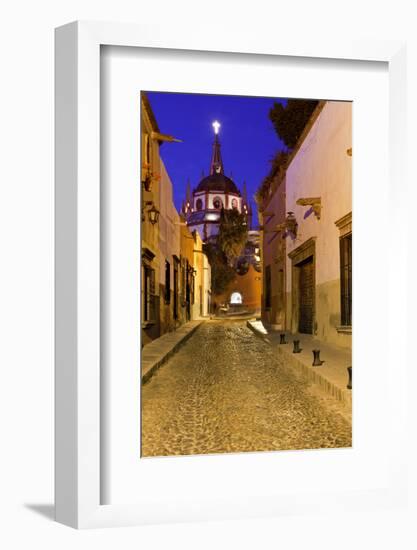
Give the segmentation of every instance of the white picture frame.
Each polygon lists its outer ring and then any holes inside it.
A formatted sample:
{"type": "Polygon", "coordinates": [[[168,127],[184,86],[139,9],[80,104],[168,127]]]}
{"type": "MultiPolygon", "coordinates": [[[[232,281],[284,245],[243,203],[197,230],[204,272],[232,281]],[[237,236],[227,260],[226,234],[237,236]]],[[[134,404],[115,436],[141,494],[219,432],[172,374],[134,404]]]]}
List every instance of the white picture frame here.
{"type": "MultiPolygon", "coordinates": [[[[280,56],[387,62],[389,71],[390,181],[396,196],[402,196],[406,187],[403,173],[405,144],[405,43],[380,40],[330,43],[298,39],[292,43],[268,34],[256,35],[256,43],[249,43],[244,31],[217,32],[215,42],[211,28],[197,28],[185,35],[168,28],[107,23],[75,22],[56,29],[56,431],[56,521],[78,528],[130,525],[161,521],[187,520],[171,502],[159,517],[158,506],[150,504],[147,510],[132,504],[101,504],[100,453],[101,410],[100,393],[100,108],[100,49],[102,45],[199,51],[280,56]]],[[[259,499],[257,515],[307,511],[313,505],[315,510],[356,505],[359,500],[365,505],[373,506],[377,502],[390,506],[404,499],[406,480],[402,467],[404,459],[403,441],[399,437],[395,451],[389,458],[391,474],[383,491],[370,490],[354,496],[345,494],[325,495],[318,501],[316,495],[305,496],[287,495],[285,503],[259,499]]],[[[219,503],[209,502],[192,519],[239,517],[249,513],[244,506],[235,508],[231,513],[219,503]]],[[[406,360],[404,352],[399,351],[396,374],[397,388],[405,388],[406,360]]],[[[391,305],[391,315],[405,315],[404,297],[391,305]]],[[[404,223],[399,209],[393,211],[391,222],[398,228],[404,223]]],[[[401,409],[396,418],[404,418],[405,411],[401,409]]]]}

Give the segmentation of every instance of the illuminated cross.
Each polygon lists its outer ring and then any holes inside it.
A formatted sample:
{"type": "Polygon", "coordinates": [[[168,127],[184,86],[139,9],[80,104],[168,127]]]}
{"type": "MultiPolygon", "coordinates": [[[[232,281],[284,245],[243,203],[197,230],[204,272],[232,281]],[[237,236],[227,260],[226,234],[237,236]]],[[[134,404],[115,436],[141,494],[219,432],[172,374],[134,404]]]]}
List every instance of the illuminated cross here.
{"type": "Polygon", "coordinates": [[[218,134],[220,126],[222,125],[220,124],[217,120],[212,123],[213,129],[214,127],[215,134],[218,134]]]}

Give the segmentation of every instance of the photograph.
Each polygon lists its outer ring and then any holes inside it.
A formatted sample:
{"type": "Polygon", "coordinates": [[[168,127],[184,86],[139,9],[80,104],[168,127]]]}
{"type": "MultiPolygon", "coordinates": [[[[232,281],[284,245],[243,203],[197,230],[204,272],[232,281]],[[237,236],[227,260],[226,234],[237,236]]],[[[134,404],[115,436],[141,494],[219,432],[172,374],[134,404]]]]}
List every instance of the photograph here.
{"type": "Polygon", "coordinates": [[[324,99],[222,95],[143,90],[138,93],[138,113],[141,129],[138,169],[140,176],[141,241],[140,300],[141,361],[140,458],[236,453],[352,448],[352,101],[324,99]]]}

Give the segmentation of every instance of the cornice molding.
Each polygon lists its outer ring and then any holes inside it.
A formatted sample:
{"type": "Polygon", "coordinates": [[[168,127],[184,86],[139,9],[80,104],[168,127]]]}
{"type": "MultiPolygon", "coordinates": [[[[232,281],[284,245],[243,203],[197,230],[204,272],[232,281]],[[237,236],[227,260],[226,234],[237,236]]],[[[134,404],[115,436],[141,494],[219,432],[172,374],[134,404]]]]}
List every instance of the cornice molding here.
{"type": "Polygon", "coordinates": [[[315,251],[315,247],[316,237],[311,237],[306,241],[299,246],[288,254],[288,257],[292,260],[299,260],[301,261],[306,257],[315,251]]]}

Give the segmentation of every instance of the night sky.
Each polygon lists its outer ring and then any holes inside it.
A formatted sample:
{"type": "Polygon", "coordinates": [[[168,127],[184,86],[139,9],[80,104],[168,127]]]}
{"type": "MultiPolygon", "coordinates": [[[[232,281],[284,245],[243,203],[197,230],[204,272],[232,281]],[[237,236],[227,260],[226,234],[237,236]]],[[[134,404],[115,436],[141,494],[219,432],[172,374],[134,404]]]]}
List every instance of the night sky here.
{"type": "Polygon", "coordinates": [[[187,180],[189,177],[192,191],[202,178],[202,171],[208,176],[214,136],[212,122],[217,119],[221,124],[219,136],[224,167],[226,176],[231,177],[241,191],[245,180],[247,184],[248,194],[253,210],[253,225],[257,225],[256,207],[253,197],[259,184],[269,171],[270,161],[279,149],[285,148],[276,133],[268,116],[269,111],[275,101],[286,102],[278,98],[271,98],[147,92],[148,97],[161,132],[182,140],[184,143],[164,143],[160,149],[160,153],[172,181],[174,189],[174,200],[178,212],[185,196],[187,180]]]}

